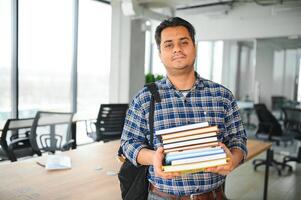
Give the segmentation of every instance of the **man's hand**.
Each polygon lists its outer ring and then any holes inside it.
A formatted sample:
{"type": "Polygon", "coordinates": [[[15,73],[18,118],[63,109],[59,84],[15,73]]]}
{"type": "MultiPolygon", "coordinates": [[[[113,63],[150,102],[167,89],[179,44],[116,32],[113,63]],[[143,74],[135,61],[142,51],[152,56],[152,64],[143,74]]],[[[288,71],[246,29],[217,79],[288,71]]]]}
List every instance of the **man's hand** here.
{"type": "Polygon", "coordinates": [[[155,175],[165,179],[169,179],[174,178],[181,175],[179,172],[168,172],[168,173],[163,171],[162,169],[162,165],[164,158],[163,147],[159,147],[155,152],[153,160],[153,164],[155,173],[155,175]]]}
{"type": "Polygon", "coordinates": [[[217,173],[223,175],[227,175],[237,167],[240,162],[243,158],[243,153],[238,149],[234,149],[230,151],[223,143],[219,143],[219,144],[224,150],[227,155],[227,158],[229,158],[228,163],[225,165],[213,167],[207,168],[205,170],[206,172],[210,172],[217,173]]]}

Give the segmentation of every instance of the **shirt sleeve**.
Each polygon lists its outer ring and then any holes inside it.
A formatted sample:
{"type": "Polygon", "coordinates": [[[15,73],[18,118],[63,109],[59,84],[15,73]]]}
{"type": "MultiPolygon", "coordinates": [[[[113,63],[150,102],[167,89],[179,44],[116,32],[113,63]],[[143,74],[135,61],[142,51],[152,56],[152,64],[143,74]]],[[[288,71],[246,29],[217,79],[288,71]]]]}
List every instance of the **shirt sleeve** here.
{"type": "Polygon", "coordinates": [[[145,136],[148,130],[147,127],[147,123],[145,115],[142,108],[141,103],[140,104],[136,97],[132,102],[127,112],[127,115],[125,121],[121,138],[121,145],[124,155],[136,166],[140,165],[137,162],[137,158],[139,151],[143,148],[148,148],[146,138],[145,136]]]}
{"type": "Polygon", "coordinates": [[[244,162],[247,157],[247,148],[246,144],[247,140],[247,136],[240,116],[239,109],[237,105],[236,101],[232,95],[231,93],[230,97],[229,102],[225,107],[226,108],[225,123],[226,131],[227,133],[224,139],[225,144],[230,150],[235,148],[241,150],[244,156],[242,162],[244,162]]]}

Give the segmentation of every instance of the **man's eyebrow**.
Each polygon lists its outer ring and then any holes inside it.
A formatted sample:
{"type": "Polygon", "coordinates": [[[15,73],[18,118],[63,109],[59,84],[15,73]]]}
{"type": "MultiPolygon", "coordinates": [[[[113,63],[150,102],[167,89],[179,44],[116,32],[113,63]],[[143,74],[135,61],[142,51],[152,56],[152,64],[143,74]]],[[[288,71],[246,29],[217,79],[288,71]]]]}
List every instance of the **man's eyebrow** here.
{"type": "MultiPolygon", "coordinates": [[[[181,37],[183,38],[178,39],[182,41],[183,40],[189,40],[189,37],[181,37]]],[[[172,40],[167,40],[162,43],[169,43],[174,41],[172,40]]]]}
{"type": "Polygon", "coordinates": [[[167,40],[162,43],[169,43],[173,41],[171,40],[167,40]]]}
{"type": "Polygon", "coordinates": [[[182,37],[184,38],[180,38],[180,40],[189,40],[189,38],[187,37],[182,37]]]}

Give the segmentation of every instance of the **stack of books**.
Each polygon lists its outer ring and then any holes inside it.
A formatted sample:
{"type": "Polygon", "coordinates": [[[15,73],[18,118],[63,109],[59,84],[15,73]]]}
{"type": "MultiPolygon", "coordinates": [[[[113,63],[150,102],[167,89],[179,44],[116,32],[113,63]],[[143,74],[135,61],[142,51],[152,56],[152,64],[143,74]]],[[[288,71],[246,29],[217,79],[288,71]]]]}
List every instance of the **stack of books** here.
{"type": "Polygon", "coordinates": [[[174,172],[191,173],[201,171],[206,168],[211,167],[227,164],[227,157],[225,152],[223,148],[218,144],[218,140],[217,136],[218,132],[218,126],[209,126],[208,122],[199,123],[166,129],[155,132],[157,136],[161,137],[163,145],[165,157],[165,162],[163,167],[163,171],[168,172],[174,172]]]}

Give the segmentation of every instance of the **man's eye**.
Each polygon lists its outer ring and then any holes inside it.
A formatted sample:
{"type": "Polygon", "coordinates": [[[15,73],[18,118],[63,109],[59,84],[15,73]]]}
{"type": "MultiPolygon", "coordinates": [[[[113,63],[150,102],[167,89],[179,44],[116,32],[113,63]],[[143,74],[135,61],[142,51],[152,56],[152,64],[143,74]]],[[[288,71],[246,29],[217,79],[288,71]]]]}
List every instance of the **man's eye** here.
{"type": "Polygon", "coordinates": [[[166,43],[165,48],[171,48],[172,46],[172,44],[167,44],[166,43]]]}
{"type": "Polygon", "coordinates": [[[189,44],[188,43],[188,41],[182,41],[181,43],[185,45],[189,44]]]}

